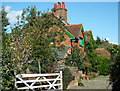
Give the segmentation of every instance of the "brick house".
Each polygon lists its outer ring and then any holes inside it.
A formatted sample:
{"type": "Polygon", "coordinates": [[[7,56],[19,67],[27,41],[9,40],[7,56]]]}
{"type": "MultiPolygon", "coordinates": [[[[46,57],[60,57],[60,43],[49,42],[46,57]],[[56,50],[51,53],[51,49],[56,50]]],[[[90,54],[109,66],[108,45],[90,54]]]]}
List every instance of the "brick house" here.
{"type": "Polygon", "coordinates": [[[84,35],[85,33],[86,42],[91,41],[93,41],[93,37],[91,29],[90,31],[85,31],[85,32],[84,35]]]}
{"type": "MultiPolygon", "coordinates": [[[[72,25],[67,22],[67,9],[65,8],[65,4],[66,3],[62,2],[62,7],[61,8],[61,4],[59,1],[57,6],[56,2],[55,4],[54,2],[54,7],[52,10],[51,8],[53,16],[57,19],[57,18],[62,17],[63,21],[62,19],[63,26],[62,26],[65,30],[65,38],[66,40],[60,43],[66,46],[64,47],[66,48],[65,51],[67,52],[61,53],[63,52],[59,53],[61,52],[58,53],[63,54],[61,57],[65,58],[66,57],[66,53],[71,53],[72,47],[73,46],[77,45],[78,47],[78,48],[82,49],[82,52],[84,52],[84,50],[86,39],[84,32],[84,29],[82,24],[72,24],[72,25]]],[[[62,29],[61,27],[60,29],[62,29]]]]}

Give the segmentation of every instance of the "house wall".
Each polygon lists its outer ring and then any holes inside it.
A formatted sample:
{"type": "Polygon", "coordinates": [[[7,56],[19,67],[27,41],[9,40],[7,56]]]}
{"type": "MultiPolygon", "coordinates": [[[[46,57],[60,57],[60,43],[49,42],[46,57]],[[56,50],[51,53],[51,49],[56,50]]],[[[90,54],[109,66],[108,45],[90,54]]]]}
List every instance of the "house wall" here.
{"type": "MultiPolygon", "coordinates": [[[[60,45],[56,44],[56,46],[64,45],[67,46],[71,46],[70,37],[68,35],[64,34],[65,41],[61,42],[60,45]]],[[[56,31],[56,30],[60,32],[61,31],[63,31],[57,26],[53,26],[57,28],[55,31],[56,31]]],[[[60,37],[59,36],[61,35],[59,35],[55,38],[59,39],[60,37]]],[[[51,31],[49,30],[54,29],[52,27],[48,30],[51,31]]]]}
{"type": "Polygon", "coordinates": [[[83,52],[84,52],[85,40],[84,42],[83,32],[81,30],[80,37],[83,38],[83,47],[81,47],[82,51],[83,52]]]}
{"type": "Polygon", "coordinates": [[[90,39],[90,33],[89,35],[85,33],[86,41],[87,43],[90,39]]]}
{"type": "Polygon", "coordinates": [[[61,46],[62,44],[66,46],[71,46],[70,37],[66,34],[63,36],[65,37],[65,41],[61,42],[61,46]]]}
{"type": "MultiPolygon", "coordinates": [[[[60,45],[56,44],[56,46],[64,45],[67,46],[71,46],[71,44],[70,37],[66,34],[64,35],[65,41],[61,42],[60,45]]],[[[82,48],[79,44],[79,40],[78,39],[78,43],[74,42],[73,40],[72,45],[73,46],[78,46],[78,48],[82,49],[82,52],[84,52],[85,40],[84,42],[83,40],[83,44],[84,44],[82,48]]],[[[80,37],[83,38],[84,41],[83,33],[82,32],[81,30],[80,37]]],[[[56,28],[58,28],[57,31],[61,31],[61,30],[57,25],[56,28]]],[[[69,52],[71,52],[71,48],[70,47],[69,52]]],[[[55,37],[58,38],[59,38],[59,36],[55,37]]],[[[52,29],[52,28],[51,27],[51,29],[52,29]]]]}
{"type": "MultiPolygon", "coordinates": [[[[78,48],[82,49],[82,52],[84,52],[85,40],[84,42],[83,40],[83,44],[84,44],[82,48],[79,44],[80,41],[78,39],[78,43],[74,42],[72,42],[73,47],[74,46],[78,46],[78,48]]],[[[84,41],[83,33],[82,32],[81,30],[80,37],[83,38],[84,41]]]]}

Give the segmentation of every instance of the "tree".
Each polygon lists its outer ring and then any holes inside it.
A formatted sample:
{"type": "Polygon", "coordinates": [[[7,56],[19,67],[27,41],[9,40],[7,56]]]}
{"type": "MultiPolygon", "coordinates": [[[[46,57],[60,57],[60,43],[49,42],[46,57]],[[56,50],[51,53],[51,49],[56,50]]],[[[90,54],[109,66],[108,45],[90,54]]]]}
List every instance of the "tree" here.
{"type": "Polygon", "coordinates": [[[118,45],[114,45],[111,47],[107,48],[108,50],[111,54],[111,60],[113,63],[116,59],[118,52],[119,45],[118,47],[118,45]]]}
{"type": "Polygon", "coordinates": [[[76,66],[80,69],[79,70],[83,69],[83,60],[82,59],[84,54],[82,53],[81,48],[80,50],[77,46],[73,46],[72,49],[72,54],[68,54],[67,58],[65,58],[65,64],[71,66],[76,66]]]}
{"type": "Polygon", "coordinates": [[[100,37],[97,36],[96,44],[99,44],[97,45],[101,44],[101,41],[100,37]]]}
{"type": "Polygon", "coordinates": [[[119,45],[118,54],[117,52],[117,57],[115,58],[115,62],[114,63],[111,67],[110,78],[110,84],[112,84],[112,91],[118,91],[120,88],[120,47],[119,45]]]}
{"type": "Polygon", "coordinates": [[[107,57],[101,56],[97,56],[97,63],[96,67],[97,71],[99,71],[101,75],[109,75],[110,71],[110,67],[111,63],[109,59],[107,57]]]}
{"type": "Polygon", "coordinates": [[[1,13],[2,25],[2,31],[6,31],[6,28],[4,28],[10,24],[7,17],[5,16],[7,16],[7,12],[6,12],[4,7],[2,5],[1,13]]]}
{"type": "MultiPolygon", "coordinates": [[[[100,74],[104,75],[108,75],[110,71],[110,68],[109,70],[110,66],[111,63],[109,59],[103,56],[98,56],[98,53],[94,52],[94,48],[92,42],[91,43],[90,41],[86,43],[85,47],[85,51],[87,55],[89,61],[91,65],[90,71],[98,72],[99,70],[100,74]]],[[[99,37],[98,40],[100,39],[99,37]]]]}
{"type": "Polygon", "coordinates": [[[29,65],[29,63],[33,62],[34,61],[38,61],[39,73],[44,72],[51,72],[53,67],[53,62],[56,61],[56,55],[52,55],[55,53],[55,49],[54,51],[50,46],[51,41],[53,43],[53,47],[56,47],[57,44],[60,48],[61,47],[60,43],[65,40],[64,37],[64,30],[60,29],[58,32],[59,27],[63,26],[62,25],[62,21],[61,23],[60,19],[55,20],[52,14],[51,13],[47,13],[41,12],[36,10],[36,7],[29,7],[25,9],[24,8],[21,19],[18,15],[18,23],[17,23],[15,28],[12,29],[12,35],[11,33],[12,39],[11,47],[12,49],[13,55],[13,59],[16,59],[16,67],[22,68],[21,71],[29,65]],[[24,23],[28,22],[27,23],[27,24],[24,23]],[[26,67],[22,67],[25,66],[27,66],[26,67]]]}
{"type": "Polygon", "coordinates": [[[6,32],[7,28],[6,30],[7,25],[9,25],[10,24],[7,18],[6,19],[7,14],[4,7],[3,6],[1,11],[2,23],[2,32],[1,30],[2,34],[2,90],[9,90],[10,91],[14,89],[14,69],[13,60],[11,60],[11,54],[10,43],[11,39],[9,34],[7,33],[6,32]]]}

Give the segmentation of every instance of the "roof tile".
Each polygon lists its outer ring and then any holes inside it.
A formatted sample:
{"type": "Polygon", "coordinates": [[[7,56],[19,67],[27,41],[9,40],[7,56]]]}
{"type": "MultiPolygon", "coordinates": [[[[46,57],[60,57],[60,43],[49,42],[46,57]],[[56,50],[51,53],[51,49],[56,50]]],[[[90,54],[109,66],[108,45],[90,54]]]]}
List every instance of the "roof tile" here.
{"type": "Polygon", "coordinates": [[[74,37],[79,38],[81,30],[82,24],[74,24],[72,25],[65,25],[65,27],[74,37]]]}

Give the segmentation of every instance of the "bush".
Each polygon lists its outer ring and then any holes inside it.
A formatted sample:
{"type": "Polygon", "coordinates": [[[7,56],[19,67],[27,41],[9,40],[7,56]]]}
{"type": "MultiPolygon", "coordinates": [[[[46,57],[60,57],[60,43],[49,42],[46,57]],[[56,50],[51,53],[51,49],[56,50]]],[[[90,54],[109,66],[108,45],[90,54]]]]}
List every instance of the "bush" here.
{"type": "Polygon", "coordinates": [[[110,84],[112,84],[112,91],[119,91],[120,89],[120,48],[116,58],[115,59],[115,63],[111,66],[110,77],[110,84]]]}
{"type": "Polygon", "coordinates": [[[68,55],[65,59],[65,65],[71,66],[75,66],[78,67],[79,70],[81,70],[85,67],[83,67],[83,62],[82,58],[84,55],[81,49],[80,50],[77,46],[73,46],[72,49],[72,54],[68,54],[68,55]]]}
{"type": "Polygon", "coordinates": [[[84,86],[81,79],[79,79],[78,82],[78,86],[84,86]]]}
{"type": "Polygon", "coordinates": [[[84,86],[81,79],[82,79],[82,75],[80,75],[78,82],[78,86],[84,86]]]}
{"type": "Polygon", "coordinates": [[[63,69],[63,89],[67,89],[67,87],[71,81],[72,81],[73,77],[69,69],[68,68],[64,68],[66,69],[63,69]]]}
{"type": "Polygon", "coordinates": [[[91,63],[91,67],[90,71],[99,72],[100,72],[100,75],[108,75],[109,74],[111,62],[110,61],[107,57],[102,56],[98,56],[95,54],[96,55],[90,54],[93,55],[89,57],[90,63],[91,63]]]}
{"type": "Polygon", "coordinates": [[[110,71],[110,60],[108,58],[101,56],[99,57],[98,58],[98,68],[97,68],[101,75],[108,75],[110,71]]]}

